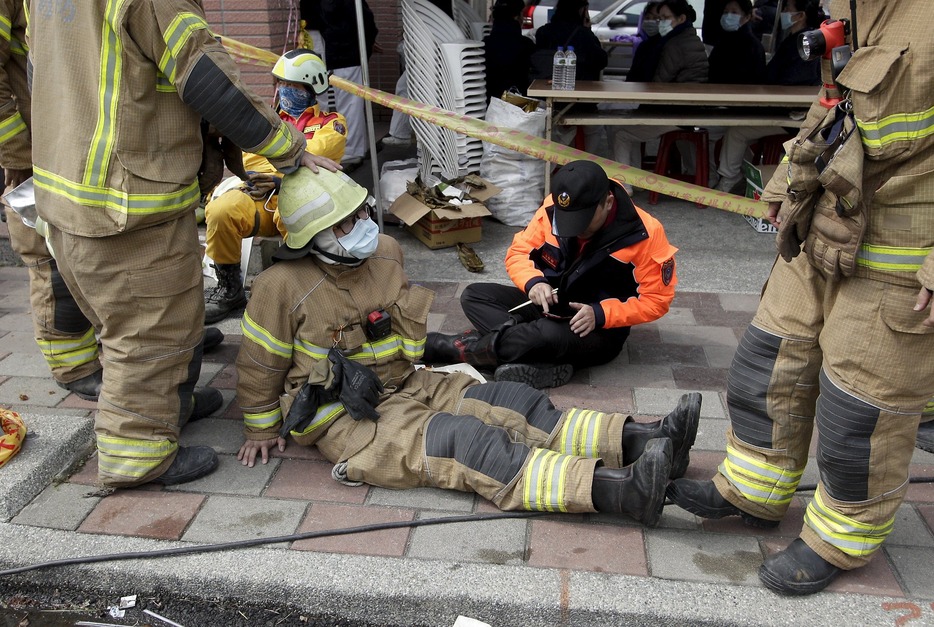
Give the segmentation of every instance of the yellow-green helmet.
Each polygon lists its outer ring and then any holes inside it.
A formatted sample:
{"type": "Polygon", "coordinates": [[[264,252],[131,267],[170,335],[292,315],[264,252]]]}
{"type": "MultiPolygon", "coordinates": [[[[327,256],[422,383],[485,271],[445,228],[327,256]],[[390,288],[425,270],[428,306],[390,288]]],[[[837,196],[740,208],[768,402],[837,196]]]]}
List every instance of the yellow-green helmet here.
{"type": "Polygon", "coordinates": [[[297,171],[284,177],[278,198],[278,209],[281,219],[287,230],[285,241],[286,246],[291,249],[300,249],[307,245],[315,235],[339,223],[354,212],[367,201],[368,191],[341,172],[332,172],[319,168],[317,175],[304,167],[300,167],[297,171]]]}
{"type": "Polygon", "coordinates": [[[277,61],[272,71],[273,75],[278,79],[307,85],[318,95],[322,94],[329,88],[328,71],[322,59],[311,49],[299,48],[285,53],[277,61]]]}

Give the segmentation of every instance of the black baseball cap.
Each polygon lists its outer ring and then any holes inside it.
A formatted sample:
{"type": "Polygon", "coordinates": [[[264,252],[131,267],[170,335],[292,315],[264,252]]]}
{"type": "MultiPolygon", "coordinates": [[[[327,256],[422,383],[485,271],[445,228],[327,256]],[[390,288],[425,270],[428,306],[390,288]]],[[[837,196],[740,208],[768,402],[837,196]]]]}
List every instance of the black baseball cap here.
{"type": "Polygon", "coordinates": [[[561,168],[552,179],[552,197],[554,205],[552,232],[559,237],[576,237],[586,230],[593,219],[597,206],[606,199],[609,189],[609,180],[603,168],[592,161],[580,160],[570,162],[561,168]]]}

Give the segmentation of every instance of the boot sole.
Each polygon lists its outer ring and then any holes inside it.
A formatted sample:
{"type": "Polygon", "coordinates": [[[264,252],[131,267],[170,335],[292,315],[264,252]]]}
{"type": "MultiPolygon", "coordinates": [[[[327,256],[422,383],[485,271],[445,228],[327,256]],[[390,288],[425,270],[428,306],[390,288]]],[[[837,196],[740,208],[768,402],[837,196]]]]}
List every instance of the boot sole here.
{"type": "Polygon", "coordinates": [[[674,451],[670,479],[676,479],[684,476],[690,462],[690,451],[696,440],[703,395],[697,392],[688,394],[680,401],[676,411],[681,410],[684,405],[688,413],[685,428],[684,438],[678,448],[674,451]]]}
{"type": "Polygon", "coordinates": [[[647,505],[643,516],[637,519],[647,527],[652,528],[657,526],[662,515],[666,496],[666,486],[670,471],[671,457],[670,440],[663,438],[657,438],[649,441],[638,463],[642,462],[643,466],[648,466],[648,470],[653,478],[652,493],[657,496],[647,505]],[[661,454],[655,454],[659,448],[661,454]]]}
{"type": "Polygon", "coordinates": [[[496,368],[493,379],[498,382],[507,381],[523,383],[537,389],[553,387],[559,387],[568,383],[573,375],[573,367],[569,364],[563,364],[541,367],[523,364],[505,364],[496,368]]]}

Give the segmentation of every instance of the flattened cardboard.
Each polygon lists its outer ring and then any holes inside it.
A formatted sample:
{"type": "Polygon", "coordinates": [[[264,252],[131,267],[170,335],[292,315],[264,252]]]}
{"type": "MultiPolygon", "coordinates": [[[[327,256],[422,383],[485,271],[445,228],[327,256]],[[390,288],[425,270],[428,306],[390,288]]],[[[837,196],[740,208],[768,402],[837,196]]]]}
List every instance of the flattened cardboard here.
{"type": "Polygon", "coordinates": [[[481,203],[500,192],[501,188],[487,183],[486,188],[474,190],[470,196],[475,202],[456,207],[432,209],[408,193],[404,193],[390,206],[389,211],[402,220],[416,237],[430,248],[434,249],[452,246],[458,243],[476,243],[482,238],[481,228],[482,218],[493,214],[481,203]]]}

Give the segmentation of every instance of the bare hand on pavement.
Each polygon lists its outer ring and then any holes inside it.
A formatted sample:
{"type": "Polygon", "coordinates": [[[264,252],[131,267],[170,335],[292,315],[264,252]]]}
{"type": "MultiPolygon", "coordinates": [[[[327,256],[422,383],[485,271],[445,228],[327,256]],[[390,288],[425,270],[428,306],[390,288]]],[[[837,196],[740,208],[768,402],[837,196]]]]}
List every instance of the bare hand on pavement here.
{"type": "Polygon", "coordinates": [[[248,440],[240,447],[237,458],[242,464],[252,468],[255,464],[255,462],[258,452],[261,456],[261,460],[262,464],[267,464],[269,459],[269,450],[276,446],[280,452],[284,452],[286,445],[286,440],[280,436],[266,440],[248,440]]]}

